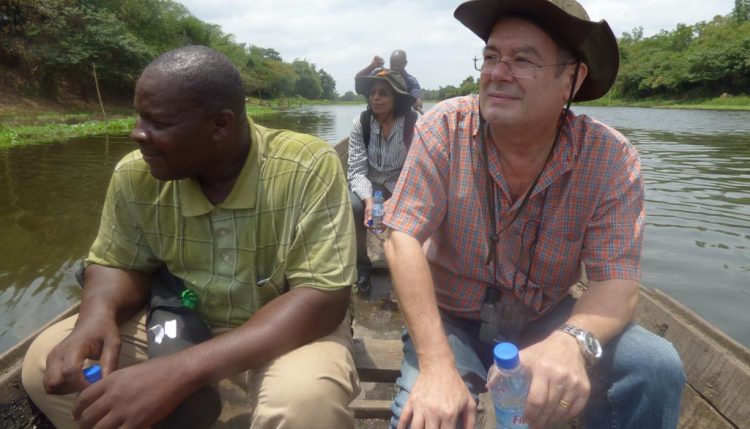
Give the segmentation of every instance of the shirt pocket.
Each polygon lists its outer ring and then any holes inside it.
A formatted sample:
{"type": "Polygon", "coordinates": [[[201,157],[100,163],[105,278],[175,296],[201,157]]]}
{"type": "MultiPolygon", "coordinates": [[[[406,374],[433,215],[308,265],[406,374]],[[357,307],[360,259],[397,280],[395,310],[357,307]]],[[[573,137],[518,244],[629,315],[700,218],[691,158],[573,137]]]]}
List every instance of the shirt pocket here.
{"type": "Polygon", "coordinates": [[[535,249],[538,267],[537,278],[543,279],[542,284],[548,284],[560,287],[566,287],[574,283],[577,279],[581,256],[584,232],[583,228],[572,222],[563,222],[554,223],[553,227],[540,230],[539,240],[535,249]]]}

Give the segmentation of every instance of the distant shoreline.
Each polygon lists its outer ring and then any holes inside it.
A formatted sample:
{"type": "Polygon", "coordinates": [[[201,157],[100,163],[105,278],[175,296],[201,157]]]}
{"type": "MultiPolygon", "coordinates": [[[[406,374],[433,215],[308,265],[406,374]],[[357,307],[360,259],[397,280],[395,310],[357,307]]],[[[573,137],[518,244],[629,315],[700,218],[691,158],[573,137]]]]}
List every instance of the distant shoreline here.
{"type": "Polygon", "coordinates": [[[740,96],[730,96],[718,97],[707,99],[683,100],[657,99],[632,100],[614,99],[603,98],[595,101],[581,103],[581,105],[605,107],[632,107],[655,108],[698,110],[744,111],[750,111],[750,96],[738,95],[740,96]]]}
{"type": "MultiPolygon", "coordinates": [[[[108,115],[108,121],[106,125],[100,112],[91,108],[84,112],[78,107],[62,108],[58,106],[53,110],[30,109],[26,111],[23,106],[13,106],[8,112],[0,115],[0,148],[49,143],[79,137],[127,134],[134,127],[135,120],[131,109],[123,107],[114,108],[108,115]]],[[[692,101],[658,100],[630,100],[604,99],[577,104],[583,106],[610,107],[626,107],[703,110],[738,111],[750,111],[750,96],[734,96],[692,101]]],[[[248,99],[247,110],[250,117],[255,117],[278,113],[278,109],[306,106],[338,104],[342,105],[363,104],[363,100],[336,102],[327,100],[284,99],[270,100],[248,99]]],[[[441,100],[424,100],[428,102],[438,102],[441,100]]]]}

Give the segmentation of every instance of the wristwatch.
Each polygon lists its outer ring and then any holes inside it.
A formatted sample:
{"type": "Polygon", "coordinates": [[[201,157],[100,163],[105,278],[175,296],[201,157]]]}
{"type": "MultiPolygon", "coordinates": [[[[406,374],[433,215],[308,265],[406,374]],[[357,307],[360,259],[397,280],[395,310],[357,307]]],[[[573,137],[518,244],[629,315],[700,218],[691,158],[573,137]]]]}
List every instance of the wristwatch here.
{"type": "Polygon", "coordinates": [[[573,336],[578,341],[583,355],[588,366],[592,366],[597,363],[601,357],[603,352],[601,344],[595,336],[590,332],[569,324],[564,324],[558,329],[573,336]]]}

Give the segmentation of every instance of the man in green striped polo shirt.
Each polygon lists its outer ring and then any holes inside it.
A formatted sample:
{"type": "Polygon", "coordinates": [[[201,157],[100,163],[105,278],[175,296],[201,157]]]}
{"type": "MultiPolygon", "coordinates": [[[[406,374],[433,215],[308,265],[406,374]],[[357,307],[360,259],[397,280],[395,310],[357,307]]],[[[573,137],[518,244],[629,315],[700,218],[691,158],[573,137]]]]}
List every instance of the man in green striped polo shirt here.
{"type": "Polygon", "coordinates": [[[166,416],[193,392],[226,377],[242,381],[254,428],[353,427],[353,416],[348,406],[360,390],[351,352],[349,302],[351,286],[355,281],[354,232],[346,179],[335,151],[326,143],[311,136],[256,126],[245,114],[242,83],[238,71],[224,55],[205,47],[190,46],[165,53],[147,66],[137,83],[134,106],[139,118],[130,138],[140,147],[118,163],[109,186],[99,232],[87,258],[80,314],[49,328],[34,342],[24,362],[23,383],[32,399],[58,428],[93,427],[150,427],[166,416]],[[167,356],[147,360],[144,304],[149,298],[150,274],[163,265],[197,297],[197,312],[216,334],[212,339],[167,356]],[[104,371],[102,380],[90,386],[80,375],[86,359],[99,360],[104,371]]]}

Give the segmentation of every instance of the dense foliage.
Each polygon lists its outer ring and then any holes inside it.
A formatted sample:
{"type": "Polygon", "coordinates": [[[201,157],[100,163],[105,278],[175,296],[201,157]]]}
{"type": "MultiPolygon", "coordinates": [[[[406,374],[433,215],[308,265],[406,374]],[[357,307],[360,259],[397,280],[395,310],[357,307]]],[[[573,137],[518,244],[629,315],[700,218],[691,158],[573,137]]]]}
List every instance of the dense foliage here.
{"type": "Polygon", "coordinates": [[[624,98],[638,98],[654,96],[677,97],[681,96],[698,97],[716,96],[725,93],[732,95],[750,94],[750,22],[746,18],[740,21],[733,17],[719,17],[707,22],[701,22],[691,26],[680,23],[674,31],[663,31],[651,37],[642,38],[642,29],[637,29],[630,33],[625,33],[620,40],[621,58],[621,68],[613,93],[624,98]]]}
{"type": "Polygon", "coordinates": [[[294,97],[332,99],[336,97],[335,82],[328,73],[305,60],[299,59],[287,64],[274,49],[236,43],[232,35],[224,34],[219,26],[206,23],[196,18],[182,4],[169,0],[3,0],[0,4],[0,79],[5,75],[6,84],[11,84],[9,76],[15,76],[17,85],[38,94],[52,96],[71,94],[84,98],[92,97],[95,93],[93,70],[95,66],[102,92],[129,97],[132,93],[135,80],[142,69],[149,61],[164,51],[188,44],[208,45],[224,53],[237,65],[243,77],[247,94],[262,98],[294,97]]]}
{"type": "MultiPolygon", "coordinates": [[[[643,28],[638,28],[623,34],[619,40],[621,64],[619,75],[609,96],[622,99],[636,99],[648,97],[690,99],[715,97],[723,95],[750,95],[750,0],[735,0],[734,10],[727,16],[718,16],[710,20],[691,25],[679,24],[673,31],[663,31],[651,37],[643,37],[643,28]]],[[[478,83],[471,75],[458,87],[450,86],[442,87],[437,90],[425,90],[423,98],[438,100],[478,92],[478,83]]]]}

